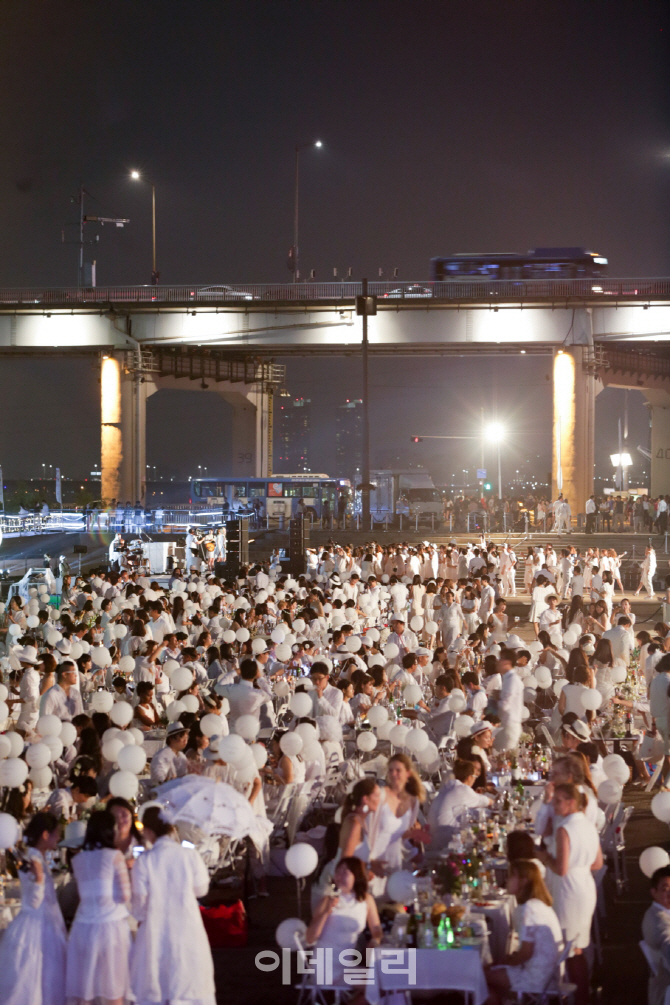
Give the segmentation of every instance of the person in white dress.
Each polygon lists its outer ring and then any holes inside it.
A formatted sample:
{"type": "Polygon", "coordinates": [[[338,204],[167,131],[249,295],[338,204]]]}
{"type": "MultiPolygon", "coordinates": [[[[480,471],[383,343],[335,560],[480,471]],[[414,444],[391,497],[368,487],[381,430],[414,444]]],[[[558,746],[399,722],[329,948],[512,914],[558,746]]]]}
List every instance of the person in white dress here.
{"type": "Polygon", "coordinates": [[[370,845],[368,841],[368,831],[381,802],[381,790],[375,778],[367,777],[358,781],[347,796],[340,811],[340,825],[337,850],[333,858],[326,863],[312,886],[311,899],[313,910],[323,897],[332,881],[334,872],[340,860],[355,857],[367,865],[370,877],[376,870],[382,874],[384,869],[370,862],[370,845]]]}
{"type": "Polygon", "coordinates": [[[538,856],[546,867],[556,913],[567,940],[572,942],[571,956],[567,964],[569,979],[577,985],[576,1005],[587,1005],[589,998],[589,976],[587,963],[582,951],[589,946],[592,921],[597,899],[596,886],[593,873],[604,865],[597,828],[585,817],[586,797],[573,783],[561,783],[554,786],[553,805],[555,816],[553,851],[540,849],[538,856]]]}
{"type": "Polygon", "coordinates": [[[107,1005],[120,1005],[130,996],[129,959],[131,940],[128,909],[131,897],[130,878],[122,853],[114,847],[116,820],[110,811],[95,811],[89,819],[82,851],[73,859],[73,869],[80,900],[70,934],[67,952],[66,997],[77,1001],[78,1005],[103,998],[107,1005]]]}
{"type": "Polygon", "coordinates": [[[502,961],[503,965],[487,968],[486,976],[489,986],[495,991],[504,993],[512,991],[519,995],[542,992],[551,979],[556,967],[563,941],[560,924],[552,905],[552,898],[543,880],[538,864],[532,860],[521,859],[511,862],[507,887],[507,893],[516,897],[519,908],[518,916],[518,949],[502,961]]]}
{"type": "Polygon", "coordinates": [[[41,812],[33,817],[24,831],[23,840],[27,847],[24,864],[19,871],[21,890],[21,909],[0,939],[0,1002],[4,1005],[65,1005],[66,930],[45,855],[56,850],[60,833],[58,822],[54,814],[41,812]]]}
{"type": "Polygon", "coordinates": [[[506,601],[501,598],[497,602],[493,611],[488,619],[488,624],[491,630],[491,637],[494,643],[502,643],[507,637],[509,626],[508,617],[505,612],[506,610],[506,601]]]}
{"type": "MultiPolygon", "coordinates": [[[[417,820],[421,804],[425,799],[425,790],[407,755],[398,752],[390,758],[387,766],[386,786],[382,789],[379,807],[367,826],[371,859],[384,863],[384,871],[386,875],[405,867],[405,861],[414,857],[417,853],[416,844],[426,837],[417,820]]],[[[374,894],[379,897],[382,884],[375,883],[374,894]]]]}
{"type": "Polygon", "coordinates": [[[364,864],[357,857],[344,857],[338,864],[333,875],[334,890],[330,890],[318,903],[305,936],[306,944],[319,949],[331,949],[333,962],[332,983],[343,983],[344,967],[340,960],[340,953],[355,950],[358,938],[367,925],[371,934],[370,946],[380,945],[382,933],[376,902],[368,890],[368,882],[364,864]]]}
{"type": "Polygon", "coordinates": [[[198,902],[209,890],[209,875],[197,850],[184,847],[179,843],[175,829],[162,819],[160,807],[150,806],[143,815],[143,834],[154,846],[137,860],[132,872],[132,911],[140,926],[132,949],[130,971],[133,999],[139,1005],[170,1002],[185,1005],[215,1005],[214,970],[211,951],[198,902]]]}
{"type": "Polygon", "coordinates": [[[449,590],[444,595],[442,605],[439,610],[437,619],[440,627],[442,645],[448,649],[453,643],[462,633],[465,627],[465,618],[460,604],[456,603],[454,593],[449,590]]]}

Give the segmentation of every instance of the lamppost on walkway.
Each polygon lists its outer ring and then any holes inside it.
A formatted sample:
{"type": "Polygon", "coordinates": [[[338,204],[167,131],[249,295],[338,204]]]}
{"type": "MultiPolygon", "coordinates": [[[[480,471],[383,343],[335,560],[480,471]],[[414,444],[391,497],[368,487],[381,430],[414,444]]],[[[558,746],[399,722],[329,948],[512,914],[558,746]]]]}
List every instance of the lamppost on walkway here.
{"type": "Polygon", "coordinates": [[[299,175],[300,153],[302,150],[315,147],[322,148],[322,142],[318,140],[316,141],[295,146],[295,183],[294,206],[294,238],[293,245],[289,254],[289,259],[288,266],[293,272],[293,283],[299,283],[299,271],[299,175]]]}
{"type": "Polygon", "coordinates": [[[505,431],[503,425],[497,422],[492,422],[486,428],[486,436],[489,441],[497,445],[498,484],[498,497],[502,500],[503,496],[502,485],[501,462],[501,442],[504,437],[505,431]]]}
{"type": "Polygon", "coordinates": [[[158,285],[160,275],[157,271],[156,264],[156,211],[155,188],[155,184],[147,179],[143,179],[139,171],[133,170],[131,173],[131,179],[138,181],[144,181],[151,186],[152,192],[152,266],[151,285],[158,285]]]}

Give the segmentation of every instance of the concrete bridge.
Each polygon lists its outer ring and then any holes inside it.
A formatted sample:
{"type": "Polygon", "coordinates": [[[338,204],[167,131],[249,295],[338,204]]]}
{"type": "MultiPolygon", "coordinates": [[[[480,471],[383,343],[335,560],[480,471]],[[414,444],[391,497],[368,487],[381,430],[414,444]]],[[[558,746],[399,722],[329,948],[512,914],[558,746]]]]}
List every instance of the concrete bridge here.
{"type": "MultiPolygon", "coordinates": [[[[0,354],[4,360],[36,354],[97,354],[101,369],[101,464],[103,499],[144,499],[146,399],[158,389],[205,382],[233,406],[234,477],[264,476],[272,471],[272,393],[283,380],[283,370],[272,362],[278,356],[356,355],[361,349],[361,326],[355,307],[363,287],[357,283],[292,284],[32,289],[0,289],[0,354]]],[[[377,314],[368,318],[369,355],[542,354],[553,356],[553,493],[561,487],[577,513],[593,489],[594,409],[596,396],[605,385],[642,389],[649,400],[652,420],[652,494],[670,490],[670,279],[629,279],[368,283],[368,294],[376,297],[377,314]]]]}

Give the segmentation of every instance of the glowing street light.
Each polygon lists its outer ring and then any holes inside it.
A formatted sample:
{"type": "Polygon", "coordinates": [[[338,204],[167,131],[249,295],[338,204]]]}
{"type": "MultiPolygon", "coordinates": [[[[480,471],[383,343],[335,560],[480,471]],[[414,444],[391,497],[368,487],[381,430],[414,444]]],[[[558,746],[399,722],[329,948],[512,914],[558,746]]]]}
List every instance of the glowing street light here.
{"type": "Polygon", "coordinates": [[[139,170],[131,170],[130,175],[131,179],[137,181],[147,181],[147,184],[150,184],[152,189],[152,249],[153,253],[152,262],[152,272],[151,285],[158,285],[159,274],[156,268],[156,211],[155,188],[155,184],[147,179],[143,179],[139,170]]]}
{"type": "Polygon", "coordinates": [[[498,478],[498,495],[500,499],[503,499],[501,465],[501,442],[504,438],[505,430],[502,424],[498,422],[492,422],[487,425],[485,429],[485,435],[487,440],[492,443],[496,444],[497,448],[498,478]]]}
{"type": "Polygon", "coordinates": [[[630,454],[625,452],[620,454],[618,453],[610,455],[611,462],[614,467],[628,467],[632,465],[632,458],[630,454]]]}

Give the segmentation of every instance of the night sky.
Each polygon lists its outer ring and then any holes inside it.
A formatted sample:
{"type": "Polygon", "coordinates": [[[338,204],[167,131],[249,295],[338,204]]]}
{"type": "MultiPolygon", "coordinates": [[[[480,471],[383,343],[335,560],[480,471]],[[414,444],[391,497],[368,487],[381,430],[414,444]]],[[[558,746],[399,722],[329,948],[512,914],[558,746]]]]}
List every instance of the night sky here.
{"type": "MultiPolygon", "coordinates": [[[[430,256],[458,251],[524,250],[539,245],[583,245],[609,257],[611,276],[670,276],[670,20],[667,3],[619,2],[406,2],[279,0],[260,2],[20,2],[0,9],[1,150],[0,157],[0,285],[59,285],[76,283],[76,247],[60,243],[64,226],[77,218],[71,199],[81,180],[92,195],[86,212],[131,218],[127,229],[103,228],[95,250],[99,285],[148,282],[151,266],[150,188],[128,179],[136,167],[157,186],[158,265],[163,283],[289,281],[285,255],[292,241],[294,144],[320,138],[324,147],[302,154],[301,265],[325,279],[352,266],[355,279],[398,268],[401,279],[427,279],[430,256]]],[[[549,360],[375,360],[371,372],[373,466],[424,461],[441,481],[473,460],[444,445],[409,445],[411,432],[468,432],[482,405],[498,414],[510,431],[507,466],[534,456],[542,478],[549,468],[549,360]]],[[[90,361],[3,361],[0,380],[5,419],[0,430],[0,458],[6,478],[37,475],[46,461],[80,477],[99,459],[98,384],[90,361]]],[[[162,392],[149,402],[148,461],[167,473],[188,476],[199,463],[224,473],[229,455],[227,406],[203,392],[162,392]]],[[[312,447],[326,469],[334,463],[333,407],[347,397],[360,397],[359,366],[352,358],[327,362],[289,361],[288,391],[318,400],[312,447]]],[[[616,447],[616,419],[622,412],[623,392],[607,391],[597,400],[598,464],[616,447]]],[[[647,418],[639,392],[630,395],[631,445],[648,444],[647,418]]]]}

